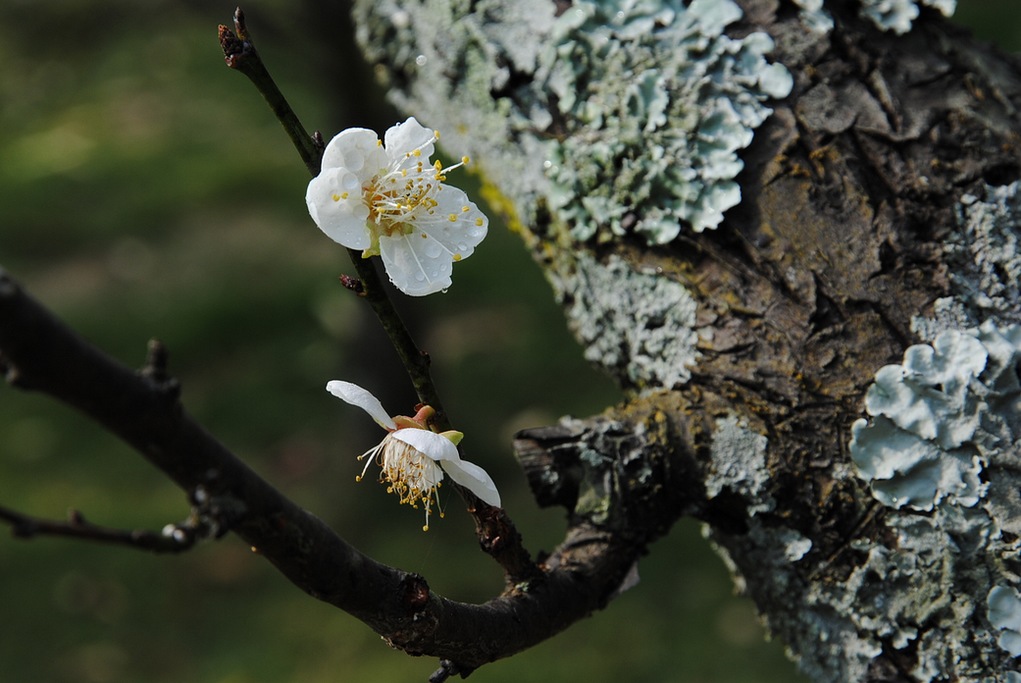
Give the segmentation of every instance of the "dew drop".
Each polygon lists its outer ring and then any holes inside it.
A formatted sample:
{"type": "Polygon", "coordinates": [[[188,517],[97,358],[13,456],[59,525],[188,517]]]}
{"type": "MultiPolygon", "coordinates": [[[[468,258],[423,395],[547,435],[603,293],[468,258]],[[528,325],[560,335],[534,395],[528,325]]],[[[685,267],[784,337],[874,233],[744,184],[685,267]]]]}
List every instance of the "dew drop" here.
{"type": "Polygon", "coordinates": [[[353,172],[358,172],[364,166],[365,158],[363,154],[359,151],[352,150],[344,155],[344,167],[353,172]]]}
{"type": "Polygon", "coordinates": [[[442,250],[440,245],[434,240],[429,240],[423,250],[423,252],[427,258],[435,258],[439,256],[442,250]]]}

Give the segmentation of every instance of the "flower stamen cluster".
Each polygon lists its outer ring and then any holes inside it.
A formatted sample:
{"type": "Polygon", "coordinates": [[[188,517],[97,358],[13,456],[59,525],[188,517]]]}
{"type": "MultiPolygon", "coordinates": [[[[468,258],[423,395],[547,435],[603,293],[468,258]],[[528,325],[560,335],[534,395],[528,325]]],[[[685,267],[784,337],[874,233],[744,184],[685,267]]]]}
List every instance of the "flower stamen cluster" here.
{"type": "Polygon", "coordinates": [[[374,463],[380,467],[378,481],[387,485],[387,493],[397,494],[400,504],[407,504],[416,510],[420,501],[424,507],[426,520],[423,528],[426,532],[429,528],[429,520],[433,504],[435,504],[440,518],[444,517],[438,491],[442,484],[437,475],[442,479],[442,472],[435,462],[405,442],[394,438],[392,433],[386,436],[381,443],[357,458],[367,462],[360,475],[356,475],[356,481],[361,482],[369,468],[374,463]]]}
{"type": "Polygon", "coordinates": [[[327,390],[339,398],[366,411],[387,433],[381,442],[357,458],[366,462],[361,474],[356,477],[356,481],[362,481],[371,463],[380,466],[379,482],[387,485],[387,492],[398,495],[401,504],[407,504],[416,509],[421,502],[425,510],[425,523],[422,530],[427,530],[434,503],[442,519],[443,515],[438,492],[445,475],[449,476],[459,485],[469,490],[483,502],[492,506],[500,507],[500,496],[491,478],[481,467],[461,459],[457,446],[463,437],[463,433],[453,430],[437,433],[431,430],[431,422],[435,412],[430,406],[421,406],[414,416],[389,416],[375,397],[365,389],[351,383],[335,380],[327,383],[327,390]]]}

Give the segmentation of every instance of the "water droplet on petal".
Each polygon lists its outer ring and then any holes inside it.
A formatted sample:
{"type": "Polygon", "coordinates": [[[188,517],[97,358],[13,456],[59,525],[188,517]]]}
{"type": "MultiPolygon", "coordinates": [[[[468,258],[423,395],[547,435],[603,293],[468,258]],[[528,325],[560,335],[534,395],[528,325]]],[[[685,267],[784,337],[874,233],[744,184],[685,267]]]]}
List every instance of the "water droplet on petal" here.
{"type": "Polygon", "coordinates": [[[357,171],[364,163],[364,158],[361,152],[356,149],[347,149],[341,154],[339,166],[349,171],[357,171]]]}
{"type": "Polygon", "coordinates": [[[423,250],[426,257],[431,258],[435,258],[439,256],[442,250],[441,246],[434,240],[429,240],[423,250]]]}

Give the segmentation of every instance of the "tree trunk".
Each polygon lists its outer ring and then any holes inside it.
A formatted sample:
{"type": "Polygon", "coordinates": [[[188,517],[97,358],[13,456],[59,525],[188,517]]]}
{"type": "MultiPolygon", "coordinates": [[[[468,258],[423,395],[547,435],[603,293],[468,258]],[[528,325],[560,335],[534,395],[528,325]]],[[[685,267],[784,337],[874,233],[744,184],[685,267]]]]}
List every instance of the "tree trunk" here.
{"type": "Polygon", "coordinates": [[[361,43],[405,111],[442,130],[447,151],[470,154],[496,208],[503,212],[541,263],[588,358],[614,375],[634,398],[600,418],[522,433],[517,446],[541,504],[565,504],[574,516],[599,527],[665,529],[681,514],[697,515],[772,632],[785,641],[805,672],[818,681],[1021,681],[1021,461],[1017,446],[1021,431],[1018,191],[1021,75],[1014,60],[976,43],[925,5],[912,26],[860,10],[859,3],[828,3],[826,10],[784,2],[605,3],[534,0],[359,0],[355,9],[361,43]],[[629,439],[649,447],[618,448],[629,439]]]}

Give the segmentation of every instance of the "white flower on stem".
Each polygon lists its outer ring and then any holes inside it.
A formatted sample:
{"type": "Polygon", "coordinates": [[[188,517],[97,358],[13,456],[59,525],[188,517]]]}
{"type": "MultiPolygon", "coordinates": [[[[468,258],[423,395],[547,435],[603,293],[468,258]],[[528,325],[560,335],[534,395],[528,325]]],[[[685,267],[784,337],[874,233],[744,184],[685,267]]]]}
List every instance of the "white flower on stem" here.
{"type": "Polygon", "coordinates": [[[472,492],[486,504],[496,507],[501,505],[500,496],[492,479],[481,467],[460,458],[457,446],[463,436],[462,432],[450,431],[436,434],[428,429],[427,422],[435,411],[430,406],[423,406],[414,417],[388,415],[377,398],[360,386],[344,381],[334,380],[327,383],[326,389],[335,396],[366,411],[388,433],[378,445],[358,457],[367,461],[358,481],[363,478],[370,465],[374,462],[381,468],[380,481],[388,485],[388,491],[398,495],[402,504],[406,503],[416,508],[420,501],[425,509],[426,520],[423,530],[428,530],[430,513],[434,501],[443,516],[439,503],[438,491],[445,474],[456,483],[472,492]]]}
{"type": "Polygon", "coordinates": [[[306,196],[309,212],[320,229],[335,241],[350,249],[361,250],[363,257],[380,255],[389,278],[397,288],[408,295],[421,296],[444,290],[451,285],[452,264],[471,255],[488,232],[488,219],[461,189],[444,184],[446,173],[468,163],[466,156],[460,162],[444,169],[439,161],[429,163],[439,133],[422,126],[412,117],[388,129],[382,142],[373,131],[362,128],[347,129],[335,136],[324,150],[320,174],[309,183],[306,196]]]}

